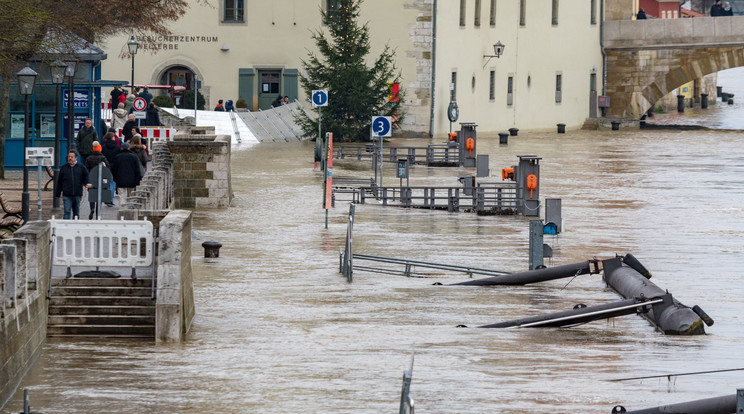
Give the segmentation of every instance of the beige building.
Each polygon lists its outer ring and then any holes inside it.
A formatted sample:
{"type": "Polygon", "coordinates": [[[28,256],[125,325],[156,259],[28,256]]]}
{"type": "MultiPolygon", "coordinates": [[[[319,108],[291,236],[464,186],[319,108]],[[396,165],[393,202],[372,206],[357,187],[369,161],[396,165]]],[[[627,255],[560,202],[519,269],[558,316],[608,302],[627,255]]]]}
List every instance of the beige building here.
{"type": "MultiPolygon", "coordinates": [[[[452,129],[459,129],[459,122],[476,122],[482,132],[500,132],[512,127],[523,129],[553,129],[556,123],[565,123],[569,128],[581,126],[586,118],[596,113],[596,95],[602,92],[602,57],[599,45],[600,15],[599,0],[367,0],[362,3],[360,21],[369,23],[372,56],[378,54],[386,43],[396,49],[397,66],[402,72],[402,87],[406,92],[406,117],[403,129],[407,135],[445,135],[451,127],[446,112],[452,97],[459,105],[459,119],[452,129]],[[496,59],[493,45],[500,41],[504,45],[503,54],[496,59]]],[[[268,107],[280,94],[308,102],[298,80],[303,59],[317,50],[310,36],[312,30],[322,30],[320,9],[337,0],[274,0],[270,1],[216,0],[211,6],[193,2],[187,14],[173,26],[173,36],[136,37],[141,49],[135,57],[134,78],[137,84],[172,84],[189,86],[196,75],[201,80],[208,107],[214,107],[219,99],[245,99],[252,110],[268,107]]],[[[127,79],[131,77],[131,58],[125,54],[129,33],[100,42],[110,58],[102,63],[103,79],[127,79]]]]}

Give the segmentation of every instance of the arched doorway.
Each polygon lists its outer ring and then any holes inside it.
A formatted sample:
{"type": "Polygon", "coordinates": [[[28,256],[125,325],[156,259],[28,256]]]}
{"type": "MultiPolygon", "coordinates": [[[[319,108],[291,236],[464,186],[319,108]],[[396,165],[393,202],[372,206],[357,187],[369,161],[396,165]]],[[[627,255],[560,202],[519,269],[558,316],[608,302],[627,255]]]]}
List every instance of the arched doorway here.
{"type": "Polygon", "coordinates": [[[194,72],[190,69],[184,66],[173,66],[164,71],[160,79],[160,84],[175,86],[184,86],[188,90],[192,89],[191,86],[194,76],[194,72]]]}

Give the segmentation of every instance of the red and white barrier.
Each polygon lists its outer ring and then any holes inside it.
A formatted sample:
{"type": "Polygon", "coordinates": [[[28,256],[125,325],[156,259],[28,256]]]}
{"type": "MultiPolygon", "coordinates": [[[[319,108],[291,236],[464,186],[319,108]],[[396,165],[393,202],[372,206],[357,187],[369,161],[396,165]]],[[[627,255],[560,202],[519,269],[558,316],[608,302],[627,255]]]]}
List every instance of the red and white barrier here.
{"type": "MultiPolygon", "coordinates": [[[[140,127],[140,131],[143,138],[147,139],[149,141],[172,141],[175,134],[176,130],[172,128],[148,127],[140,127]]],[[[123,133],[122,129],[118,129],[117,134],[119,138],[123,137],[123,133]]]]}

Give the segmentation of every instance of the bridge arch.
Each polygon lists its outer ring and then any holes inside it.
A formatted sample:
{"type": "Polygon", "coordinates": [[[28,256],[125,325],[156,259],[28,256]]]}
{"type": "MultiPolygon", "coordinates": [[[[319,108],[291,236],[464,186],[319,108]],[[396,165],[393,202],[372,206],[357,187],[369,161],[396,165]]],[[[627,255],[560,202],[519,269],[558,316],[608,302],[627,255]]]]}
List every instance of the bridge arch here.
{"type": "Polygon", "coordinates": [[[655,20],[641,21],[609,21],[603,32],[606,36],[607,69],[606,93],[610,98],[610,107],[606,115],[615,118],[638,119],[661,98],[686,83],[716,72],[744,65],[744,17],[733,17],[655,20]]]}

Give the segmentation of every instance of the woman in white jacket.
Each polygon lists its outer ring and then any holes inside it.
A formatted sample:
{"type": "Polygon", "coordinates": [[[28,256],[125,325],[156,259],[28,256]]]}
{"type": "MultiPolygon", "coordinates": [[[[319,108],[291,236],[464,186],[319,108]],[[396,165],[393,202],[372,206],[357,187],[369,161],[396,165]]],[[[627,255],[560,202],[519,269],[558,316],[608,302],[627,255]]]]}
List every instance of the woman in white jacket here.
{"type": "Polygon", "coordinates": [[[113,110],[112,117],[112,128],[117,131],[123,127],[127,120],[128,113],[125,109],[125,103],[119,103],[117,109],[113,110]]]}

